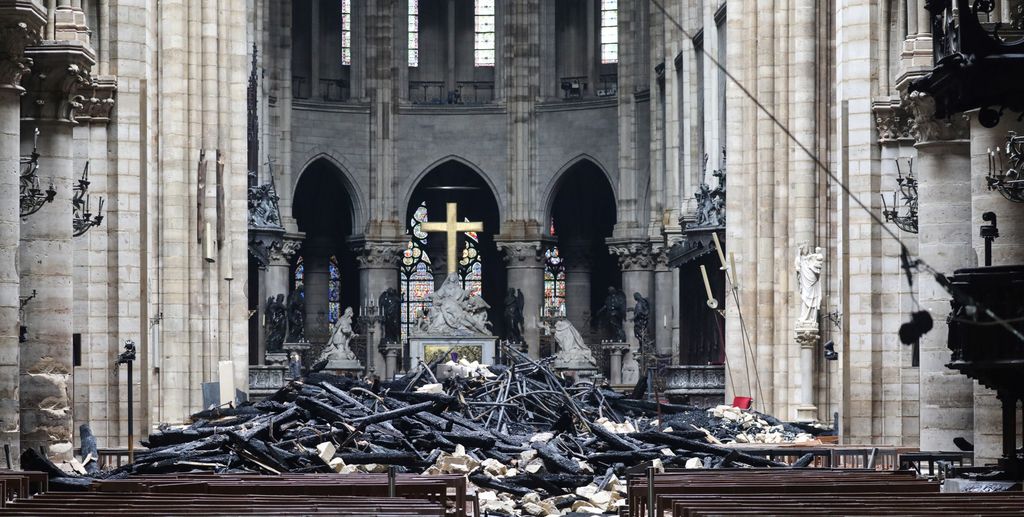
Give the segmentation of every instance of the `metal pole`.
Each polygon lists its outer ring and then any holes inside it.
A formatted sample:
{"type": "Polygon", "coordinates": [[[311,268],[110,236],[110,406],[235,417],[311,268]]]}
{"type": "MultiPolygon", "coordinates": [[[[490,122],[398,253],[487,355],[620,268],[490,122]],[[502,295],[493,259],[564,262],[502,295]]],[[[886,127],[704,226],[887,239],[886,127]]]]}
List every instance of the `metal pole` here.
{"type": "Polygon", "coordinates": [[[654,501],[655,493],[654,485],[655,481],[655,467],[648,467],[647,472],[647,513],[648,517],[655,517],[656,513],[655,505],[654,501]]]}
{"type": "Polygon", "coordinates": [[[397,470],[395,466],[392,465],[388,467],[387,476],[388,474],[388,497],[392,498],[396,497],[396,480],[397,470]]]}
{"type": "Polygon", "coordinates": [[[130,360],[127,364],[128,370],[127,396],[128,406],[127,410],[128,418],[128,449],[129,463],[134,463],[134,446],[133,423],[133,372],[132,363],[130,360]]]}

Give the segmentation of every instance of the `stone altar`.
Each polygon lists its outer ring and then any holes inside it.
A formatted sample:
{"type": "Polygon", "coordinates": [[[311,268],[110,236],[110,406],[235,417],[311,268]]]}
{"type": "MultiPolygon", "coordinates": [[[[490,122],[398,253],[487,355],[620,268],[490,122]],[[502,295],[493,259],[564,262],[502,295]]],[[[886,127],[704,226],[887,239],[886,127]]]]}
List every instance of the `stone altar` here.
{"type": "Polygon", "coordinates": [[[725,373],[723,365],[673,365],[665,368],[665,395],[671,403],[688,404],[700,407],[712,407],[724,403],[725,389],[725,373]]]}
{"type": "Polygon", "coordinates": [[[409,354],[411,368],[421,360],[427,363],[454,347],[460,358],[492,365],[495,360],[495,349],[496,337],[491,334],[490,323],[487,319],[488,304],[479,296],[472,296],[461,287],[461,282],[457,273],[449,273],[444,282],[430,297],[431,306],[424,311],[412,332],[412,336],[409,341],[409,354]]]}

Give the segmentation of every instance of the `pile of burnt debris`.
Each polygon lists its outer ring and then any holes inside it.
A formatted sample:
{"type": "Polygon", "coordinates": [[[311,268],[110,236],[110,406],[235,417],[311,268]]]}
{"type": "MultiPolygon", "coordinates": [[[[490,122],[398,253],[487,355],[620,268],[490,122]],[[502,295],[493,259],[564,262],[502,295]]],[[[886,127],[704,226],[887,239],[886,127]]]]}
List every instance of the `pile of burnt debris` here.
{"type": "MultiPolygon", "coordinates": [[[[511,367],[448,363],[448,377],[440,382],[429,369],[421,369],[399,380],[371,385],[346,377],[317,373],[290,383],[265,401],[203,411],[193,415],[191,425],[162,427],[146,439],[132,464],[100,472],[87,457],[79,475],[69,474],[30,450],[23,458],[23,468],[50,470],[54,487],[83,488],[93,479],[122,478],[130,475],[203,471],[229,473],[382,472],[394,465],[400,473],[464,473],[477,488],[482,507],[496,514],[548,515],[567,512],[604,513],[623,503],[625,474],[647,467],[719,468],[748,466],[789,468],[808,465],[810,455],[790,466],[727,447],[727,442],[789,442],[813,439],[810,434],[762,414],[724,406],[709,409],[639,400],[587,383],[569,385],[544,362],[517,355],[511,367]]],[[[83,442],[83,456],[96,447],[83,442]]]]}

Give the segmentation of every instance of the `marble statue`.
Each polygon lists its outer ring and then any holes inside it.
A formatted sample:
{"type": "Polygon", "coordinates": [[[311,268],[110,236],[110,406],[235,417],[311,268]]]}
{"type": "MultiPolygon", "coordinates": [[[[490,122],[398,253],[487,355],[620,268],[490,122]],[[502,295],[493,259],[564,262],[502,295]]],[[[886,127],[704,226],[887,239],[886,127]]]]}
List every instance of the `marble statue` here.
{"type": "Polygon", "coordinates": [[[317,361],[318,362],[326,359],[330,368],[332,363],[357,362],[358,360],[349,345],[352,339],[357,335],[354,331],[353,326],[353,319],[354,315],[352,307],[348,307],[339,318],[337,322],[333,333],[317,361]]]}
{"type": "Polygon", "coordinates": [[[395,288],[390,287],[381,293],[378,301],[382,320],[382,326],[383,330],[382,339],[382,343],[399,343],[401,336],[401,297],[395,288]]]}
{"type": "Polygon", "coordinates": [[[287,317],[283,294],[278,294],[277,296],[268,298],[265,309],[264,315],[265,319],[264,323],[265,331],[266,347],[268,351],[276,351],[281,350],[286,335],[287,317]]]}
{"type": "Polygon", "coordinates": [[[795,261],[795,268],[798,275],[798,281],[801,306],[797,322],[801,324],[817,326],[818,313],[822,298],[822,289],[820,278],[822,273],[824,258],[822,248],[816,247],[813,252],[809,251],[806,245],[801,245],[795,261]]]}
{"type": "Polygon", "coordinates": [[[304,338],[305,305],[301,290],[294,290],[289,294],[288,307],[288,334],[287,341],[291,343],[301,342],[304,338]]]}
{"type": "Polygon", "coordinates": [[[555,366],[560,367],[568,367],[579,369],[585,367],[597,369],[597,363],[590,349],[586,346],[580,333],[568,320],[560,319],[554,324],[554,338],[558,345],[559,350],[555,357],[555,366]]]}
{"type": "Polygon", "coordinates": [[[510,342],[517,343],[523,342],[523,337],[522,333],[524,322],[524,297],[521,290],[513,288],[508,288],[504,303],[505,339],[510,342]]]}
{"type": "Polygon", "coordinates": [[[487,319],[487,310],[491,307],[479,296],[470,296],[461,286],[461,281],[457,273],[450,273],[442,284],[431,296],[431,309],[424,312],[423,319],[418,325],[418,331],[423,334],[432,335],[491,335],[490,323],[487,319]]]}
{"type": "Polygon", "coordinates": [[[617,342],[625,342],[626,338],[624,327],[624,320],[626,312],[626,303],[625,294],[612,286],[609,286],[604,305],[597,314],[604,314],[604,319],[610,330],[610,339],[617,342]]]}
{"type": "Polygon", "coordinates": [[[650,304],[648,300],[642,296],[639,292],[635,292],[633,296],[635,301],[633,322],[634,330],[634,335],[638,343],[644,346],[648,336],[650,316],[650,304]]]}

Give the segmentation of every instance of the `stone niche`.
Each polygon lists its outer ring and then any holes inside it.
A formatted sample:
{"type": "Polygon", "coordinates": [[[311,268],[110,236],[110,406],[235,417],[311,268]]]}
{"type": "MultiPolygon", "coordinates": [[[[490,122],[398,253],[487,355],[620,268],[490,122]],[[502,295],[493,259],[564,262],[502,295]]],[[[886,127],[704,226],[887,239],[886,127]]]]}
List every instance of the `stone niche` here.
{"type": "Polygon", "coordinates": [[[725,374],[723,365],[678,365],[665,368],[665,394],[671,403],[688,404],[700,407],[713,407],[724,403],[725,385],[725,374]]]}

